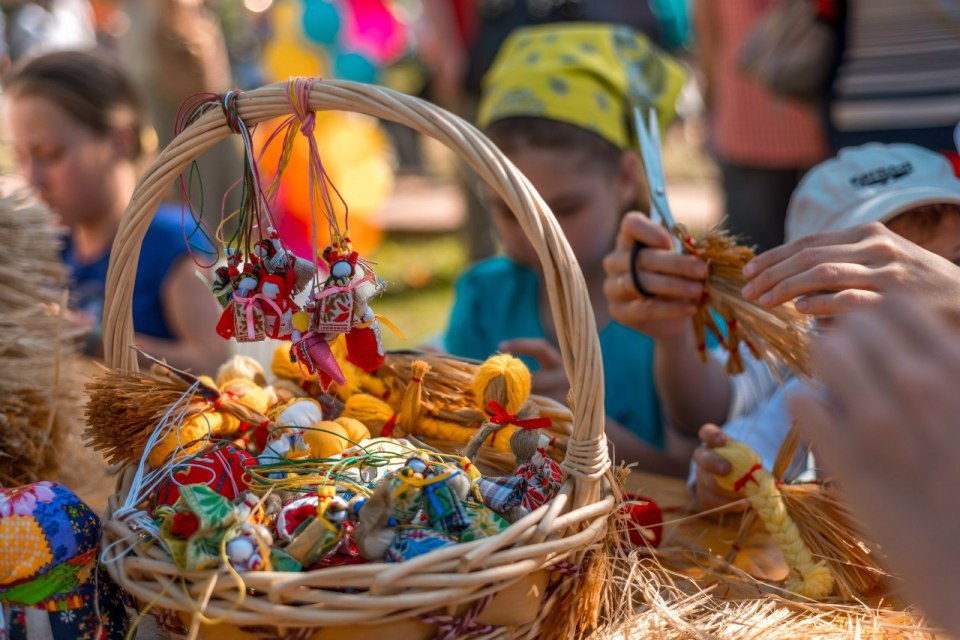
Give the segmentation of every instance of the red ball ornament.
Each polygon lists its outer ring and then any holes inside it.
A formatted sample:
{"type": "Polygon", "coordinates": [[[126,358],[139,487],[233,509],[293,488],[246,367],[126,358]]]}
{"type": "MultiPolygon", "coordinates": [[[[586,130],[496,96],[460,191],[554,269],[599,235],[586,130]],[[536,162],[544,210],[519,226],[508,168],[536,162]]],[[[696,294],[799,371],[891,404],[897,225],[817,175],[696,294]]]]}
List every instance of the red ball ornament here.
{"type": "Polygon", "coordinates": [[[215,445],[195,458],[178,465],[173,471],[172,478],[166,481],[158,490],[156,505],[173,505],[180,496],[180,487],[192,484],[204,484],[218,494],[232,501],[248,489],[250,478],[246,471],[247,467],[258,464],[256,459],[248,453],[232,445],[215,445]]]}
{"type": "Polygon", "coordinates": [[[633,546],[658,548],[662,538],[663,520],[661,508],[651,499],[635,494],[624,494],[624,500],[618,511],[626,516],[624,529],[622,534],[633,546]]]}

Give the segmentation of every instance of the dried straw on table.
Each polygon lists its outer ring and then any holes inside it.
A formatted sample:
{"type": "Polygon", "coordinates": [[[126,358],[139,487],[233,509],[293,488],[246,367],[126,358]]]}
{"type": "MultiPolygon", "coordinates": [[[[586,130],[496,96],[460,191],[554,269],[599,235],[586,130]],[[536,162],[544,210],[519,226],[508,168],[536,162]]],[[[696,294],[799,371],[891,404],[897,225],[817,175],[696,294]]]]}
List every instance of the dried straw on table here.
{"type": "MultiPolygon", "coordinates": [[[[902,611],[875,597],[869,604],[857,599],[817,602],[793,597],[774,585],[756,579],[705,549],[677,548],[660,549],[655,552],[609,544],[605,583],[600,601],[600,627],[592,637],[596,640],[673,639],[699,638],[740,640],[745,638],[768,639],[869,637],[874,638],[931,638],[937,633],[925,623],[920,613],[909,609],[902,611]],[[699,570],[696,579],[674,567],[689,566],[690,557],[697,557],[699,570]]],[[[611,530],[623,529],[622,517],[611,516],[611,530]]]]}
{"type": "MultiPolygon", "coordinates": [[[[697,638],[839,638],[862,637],[895,638],[928,638],[934,635],[917,611],[897,609],[883,599],[887,578],[841,501],[841,494],[832,485],[781,483],[779,490],[804,540],[815,556],[826,560],[835,578],[836,593],[821,603],[787,593],[777,584],[759,580],[733,564],[733,557],[721,557],[707,545],[685,542],[651,551],[621,546],[618,536],[627,524],[624,513],[611,514],[606,579],[602,595],[600,617],[603,627],[592,637],[602,640],[697,638]]],[[[782,481],[799,448],[800,440],[795,430],[787,437],[774,465],[773,474],[782,481]]],[[[749,510],[745,513],[740,535],[759,524],[749,510]]],[[[704,527],[719,526],[707,518],[702,520],[704,527]]],[[[736,536],[733,550],[745,541],[736,536]]]]}
{"type": "Polygon", "coordinates": [[[782,445],[772,472],[781,481],[780,492],[789,515],[797,525],[803,540],[816,559],[826,560],[835,580],[835,588],[839,596],[847,601],[876,594],[883,586],[888,576],[879,565],[878,554],[870,548],[851,514],[843,502],[841,491],[833,484],[784,482],[787,471],[795,457],[800,445],[799,433],[794,426],[782,445]]]}
{"type": "Polygon", "coordinates": [[[805,376],[809,375],[806,333],[809,327],[809,319],[788,303],[770,309],[744,299],[740,292],[747,282],[742,269],[754,256],[752,249],[737,244],[737,240],[721,227],[712,227],[701,237],[695,240],[681,224],[676,231],[687,251],[708,263],[709,275],[705,285],[704,299],[694,319],[694,326],[701,359],[706,360],[706,335],[709,330],[718,337],[729,353],[727,368],[729,374],[741,373],[744,368],[739,349],[742,341],[754,356],[771,365],[783,363],[794,372],[805,376]],[[711,314],[710,309],[715,310],[726,322],[726,333],[721,331],[711,314]]]}
{"type": "Polygon", "coordinates": [[[65,316],[66,271],[61,262],[62,234],[52,213],[38,202],[20,182],[9,176],[0,179],[0,226],[3,230],[4,251],[0,251],[0,360],[0,485],[13,486],[45,479],[57,479],[64,453],[69,450],[72,460],[77,461],[80,428],[79,418],[80,388],[77,358],[79,331],[65,316]]]}
{"type": "Polygon", "coordinates": [[[686,640],[690,638],[717,640],[792,640],[798,638],[844,639],[853,638],[878,638],[927,639],[940,636],[936,630],[928,626],[917,611],[903,611],[881,605],[874,607],[861,604],[836,604],[795,601],[770,592],[754,597],[730,598],[721,581],[705,587],[669,570],[652,558],[642,558],[636,555],[623,559],[616,572],[616,588],[607,591],[619,594],[614,603],[615,618],[603,618],[607,623],[591,637],[595,640],[686,640]]]}

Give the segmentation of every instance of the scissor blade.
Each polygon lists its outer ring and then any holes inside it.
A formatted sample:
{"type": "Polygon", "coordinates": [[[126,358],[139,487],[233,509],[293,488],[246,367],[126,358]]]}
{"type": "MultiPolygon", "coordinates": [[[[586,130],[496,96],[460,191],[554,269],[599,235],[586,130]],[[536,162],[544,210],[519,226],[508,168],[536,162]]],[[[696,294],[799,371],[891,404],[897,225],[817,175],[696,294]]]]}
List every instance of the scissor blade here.
{"type": "MultiPolygon", "coordinates": [[[[671,212],[667,201],[658,122],[655,110],[650,108],[649,119],[649,125],[644,119],[639,106],[634,106],[634,117],[642,160],[651,194],[652,211],[650,213],[652,219],[665,227],[672,234],[676,224],[671,212]]],[[[675,240],[675,245],[679,250],[679,241],[675,240]]]]}

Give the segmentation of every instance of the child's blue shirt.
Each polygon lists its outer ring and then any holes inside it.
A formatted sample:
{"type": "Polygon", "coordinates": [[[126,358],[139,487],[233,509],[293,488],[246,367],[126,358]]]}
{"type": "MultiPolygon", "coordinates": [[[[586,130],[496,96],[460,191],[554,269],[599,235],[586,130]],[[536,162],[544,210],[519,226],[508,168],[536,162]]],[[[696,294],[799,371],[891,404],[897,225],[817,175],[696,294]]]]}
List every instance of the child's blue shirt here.
{"type": "MultiPolygon", "coordinates": [[[[172,340],[174,336],[167,323],[162,296],[163,285],[170,272],[179,260],[190,254],[184,237],[189,236],[190,245],[197,259],[209,263],[214,255],[211,243],[199,233],[185,233],[179,205],[163,204],[158,210],[151,222],[143,241],[138,262],[132,302],[134,328],[137,333],[172,340]]],[[[68,235],[62,256],[69,271],[72,308],[86,312],[98,327],[102,321],[106,278],[110,255],[109,251],[93,262],[81,263],[76,257],[68,235]]]]}
{"type": "MultiPolygon", "coordinates": [[[[445,347],[450,354],[481,360],[495,354],[503,341],[519,338],[546,338],[539,314],[539,279],[535,273],[505,257],[497,257],[477,263],[458,279],[455,289],[455,300],[445,340],[445,347]]],[[[662,449],[665,444],[661,412],[653,375],[654,344],[650,337],[612,321],[600,331],[599,337],[603,361],[606,415],[621,424],[645,442],[662,449]]],[[[521,355],[532,371],[537,369],[537,363],[521,355]]]]}

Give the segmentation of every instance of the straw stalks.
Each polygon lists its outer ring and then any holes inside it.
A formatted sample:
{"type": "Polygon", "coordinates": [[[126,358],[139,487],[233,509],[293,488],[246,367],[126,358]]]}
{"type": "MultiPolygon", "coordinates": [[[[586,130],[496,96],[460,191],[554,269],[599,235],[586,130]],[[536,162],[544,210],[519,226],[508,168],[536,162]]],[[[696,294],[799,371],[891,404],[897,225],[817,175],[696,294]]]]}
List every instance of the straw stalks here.
{"type": "Polygon", "coordinates": [[[740,351],[741,342],[747,347],[753,356],[771,365],[782,363],[798,374],[809,377],[806,334],[810,321],[790,304],[768,309],[743,298],[740,291],[747,282],[742,269],[754,256],[752,249],[737,244],[736,239],[720,227],[712,227],[701,238],[694,240],[683,225],[678,225],[677,232],[686,251],[701,258],[709,265],[709,272],[704,295],[693,323],[701,360],[707,360],[706,341],[707,332],[713,333],[728,352],[727,371],[732,375],[743,372],[744,367],[740,351]],[[726,325],[725,333],[710,312],[715,311],[726,325]]]}
{"type": "Polygon", "coordinates": [[[0,253],[0,407],[0,485],[13,486],[56,477],[65,450],[76,445],[80,426],[76,418],[80,399],[76,352],[81,331],[66,315],[66,272],[60,260],[62,237],[52,214],[34,198],[19,181],[6,176],[0,180],[0,226],[3,230],[4,248],[0,253]]]}

